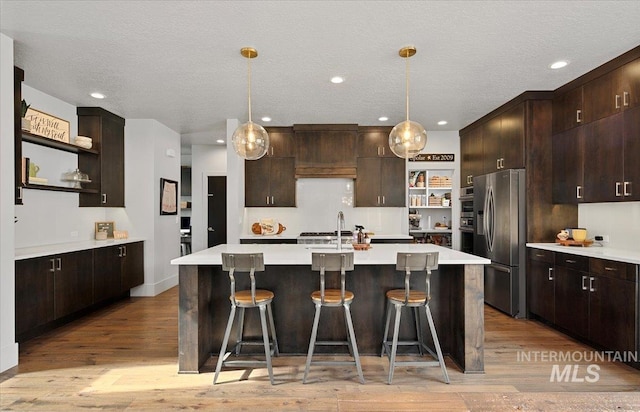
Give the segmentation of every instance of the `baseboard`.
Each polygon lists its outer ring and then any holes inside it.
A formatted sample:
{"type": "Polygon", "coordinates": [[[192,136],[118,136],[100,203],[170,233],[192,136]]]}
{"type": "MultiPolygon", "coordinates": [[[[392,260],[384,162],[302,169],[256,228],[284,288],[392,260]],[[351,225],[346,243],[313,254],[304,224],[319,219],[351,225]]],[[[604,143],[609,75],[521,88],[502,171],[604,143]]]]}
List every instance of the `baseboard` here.
{"type": "Polygon", "coordinates": [[[177,285],[178,285],[178,275],[176,274],[154,284],[145,283],[135,288],[131,289],[131,296],[142,297],[152,297],[157,295],[177,285]]]}

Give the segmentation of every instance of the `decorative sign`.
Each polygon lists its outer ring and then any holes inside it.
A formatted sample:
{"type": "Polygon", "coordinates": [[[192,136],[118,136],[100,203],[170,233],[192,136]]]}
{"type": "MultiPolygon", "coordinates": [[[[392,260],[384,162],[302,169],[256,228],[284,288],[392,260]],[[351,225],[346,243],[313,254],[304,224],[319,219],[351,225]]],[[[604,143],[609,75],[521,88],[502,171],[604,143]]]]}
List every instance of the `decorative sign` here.
{"type": "Polygon", "coordinates": [[[96,239],[102,238],[100,237],[113,239],[114,237],[114,232],[115,226],[114,222],[95,222],[95,229],[96,239]],[[98,235],[102,233],[104,233],[102,236],[98,235]]]}
{"type": "Polygon", "coordinates": [[[408,161],[424,161],[445,162],[450,162],[454,161],[455,155],[453,154],[428,154],[420,153],[413,158],[409,158],[408,161]]]}
{"type": "Polygon", "coordinates": [[[30,120],[31,126],[30,133],[60,142],[69,143],[70,125],[68,121],[56,117],[40,111],[30,108],[26,112],[25,118],[30,120]]]}

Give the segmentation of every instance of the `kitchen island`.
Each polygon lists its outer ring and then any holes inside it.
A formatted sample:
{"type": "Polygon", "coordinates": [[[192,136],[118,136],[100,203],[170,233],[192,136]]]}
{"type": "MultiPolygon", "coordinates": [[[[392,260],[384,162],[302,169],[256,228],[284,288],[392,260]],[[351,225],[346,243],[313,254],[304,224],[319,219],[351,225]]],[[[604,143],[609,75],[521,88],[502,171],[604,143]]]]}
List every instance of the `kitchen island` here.
{"type": "MultiPolygon", "coordinates": [[[[311,292],[318,289],[319,279],[317,272],[311,272],[311,252],[336,252],[327,245],[320,246],[296,244],[228,244],[214,247],[172,260],[172,264],[179,266],[179,373],[197,373],[210,356],[218,353],[230,310],[228,277],[221,267],[221,253],[264,253],[265,270],[256,276],[258,288],[271,289],[275,295],[273,306],[280,354],[305,355],[308,348],[314,310],[310,297],[311,292]]],[[[484,302],[483,265],[489,264],[490,260],[431,244],[374,244],[370,250],[354,252],[355,269],[347,276],[347,288],[355,293],[355,298],[351,307],[357,341],[361,354],[379,356],[384,327],[385,291],[403,286],[403,275],[394,269],[397,252],[439,252],[439,269],[432,274],[432,299],[430,303],[442,349],[466,373],[484,373],[484,302]]],[[[327,314],[322,339],[344,338],[344,321],[339,312],[327,314]]],[[[260,328],[257,314],[247,311],[245,334],[259,336],[260,328]]],[[[424,287],[424,275],[412,276],[412,287],[424,287]]],[[[408,336],[416,334],[408,322],[403,322],[401,333],[408,336]]],[[[236,279],[239,289],[248,285],[236,279]]]]}

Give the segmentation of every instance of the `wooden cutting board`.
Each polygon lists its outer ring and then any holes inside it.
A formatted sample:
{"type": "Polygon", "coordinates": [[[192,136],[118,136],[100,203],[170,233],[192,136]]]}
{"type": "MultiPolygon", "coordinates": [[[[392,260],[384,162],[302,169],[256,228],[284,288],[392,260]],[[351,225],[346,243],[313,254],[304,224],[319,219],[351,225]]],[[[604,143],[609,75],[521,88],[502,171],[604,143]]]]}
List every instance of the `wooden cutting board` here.
{"type": "Polygon", "coordinates": [[[594,242],[593,240],[587,239],[583,241],[577,241],[572,239],[564,240],[556,239],[556,243],[559,243],[560,245],[567,246],[577,246],[586,247],[591,246],[594,242]]]}

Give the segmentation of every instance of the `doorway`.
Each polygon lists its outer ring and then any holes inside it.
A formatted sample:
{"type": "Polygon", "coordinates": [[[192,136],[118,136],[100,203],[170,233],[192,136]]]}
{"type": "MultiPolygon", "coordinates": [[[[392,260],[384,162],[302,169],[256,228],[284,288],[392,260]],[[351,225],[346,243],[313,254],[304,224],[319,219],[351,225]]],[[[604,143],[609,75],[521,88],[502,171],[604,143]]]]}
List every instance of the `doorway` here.
{"type": "Polygon", "coordinates": [[[226,176],[208,176],[207,203],[207,213],[208,217],[207,234],[207,247],[212,247],[217,245],[226,243],[227,239],[227,194],[227,187],[226,176]]]}

